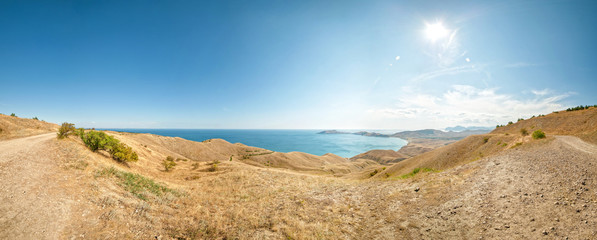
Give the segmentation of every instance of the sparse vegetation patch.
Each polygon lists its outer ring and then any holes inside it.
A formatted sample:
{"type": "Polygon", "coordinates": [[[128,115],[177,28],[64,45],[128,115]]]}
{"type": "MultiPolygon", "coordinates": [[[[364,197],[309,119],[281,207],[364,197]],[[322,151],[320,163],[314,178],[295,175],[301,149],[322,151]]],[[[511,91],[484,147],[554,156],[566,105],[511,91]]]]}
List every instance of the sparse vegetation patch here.
{"type": "Polygon", "coordinates": [[[211,164],[211,165],[208,169],[209,172],[214,172],[218,170],[218,164],[221,163],[217,160],[214,160],[211,164]]]}
{"type": "Polygon", "coordinates": [[[420,172],[437,172],[437,171],[431,168],[415,168],[411,173],[405,174],[400,176],[401,179],[404,179],[409,178],[414,176],[420,172]]]}
{"type": "Polygon", "coordinates": [[[523,136],[527,136],[529,134],[526,128],[522,128],[521,130],[520,128],[521,135],[523,136]]]}
{"type": "Polygon", "coordinates": [[[533,139],[541,139],[546,137],[545,133],[541,130],[538,130],[534,131],[532,135],[533,139]]]}
{"type": "Polygon", "coordinates": [[[522,145],[524,143],[522,142],[518,142],[514,144],[511,148],[515,148],[522,145]]]}
{"type": "Polygon", "coordinates": [[[149,196],[151,195],[159,197],[167,193],[171,193],[175,196],[180,196],[180,193],[161,184],[157,183],[153,180],[145,177],[141,175],[123,171],[116,170],[113,166],[110,168],[105,168],[96,172],[96,177],[115,177],[119,180],[118,185],[119,185],[140,199],[147,201],[149,196]]]}
{"type": "Polygon", "coordinates": [[[588,109],[592,107],[596,107],[597,109],[597,105],[590,106],[588,105],[584,105],[586,106],[579,105],[579,106],[571,108],[569,108],[565,111],[576,111],[581,110],[588,109]]]}
{"type": "Polygon", "coordinates": [[[174,162],[174,158],[172,156],[168,156],[162,163],[166,172],[169,172],[178,164],[174,162]]]}

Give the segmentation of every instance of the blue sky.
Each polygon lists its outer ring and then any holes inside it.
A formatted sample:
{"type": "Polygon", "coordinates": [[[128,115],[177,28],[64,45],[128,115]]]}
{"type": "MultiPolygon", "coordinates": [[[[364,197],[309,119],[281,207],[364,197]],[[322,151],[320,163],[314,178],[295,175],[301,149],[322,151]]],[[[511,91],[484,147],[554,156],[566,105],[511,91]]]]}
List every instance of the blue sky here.
{"type": "Polygon", "coordinates": [[[231,1],[0,1],[0,113],[38,118],[57,123],[68,121],[83,127],[114,128],[246,128],[269,129],[401,129],[438,128],[457,125],[472,126],[493,126],[522,117],[546,113],[581,104],[597,104],[596,66],[597,5],[587,1],[231,1]],[[441,36],[433,40],[429,35],[429,26],[441,26],[441,36]]]}

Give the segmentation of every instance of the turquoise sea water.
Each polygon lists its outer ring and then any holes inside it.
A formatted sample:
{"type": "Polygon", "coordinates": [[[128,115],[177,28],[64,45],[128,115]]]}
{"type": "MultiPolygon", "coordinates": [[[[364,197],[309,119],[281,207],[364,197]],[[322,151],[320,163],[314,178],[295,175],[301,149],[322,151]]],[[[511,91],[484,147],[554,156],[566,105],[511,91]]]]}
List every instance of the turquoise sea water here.
{"type": "Polygon", "coordinates": [[[322,130],[241,130],[201,129],[110,129],[108,130],[142,133],[148,133],[165,136],[178,137],[195,141],[201,141],[216,138],[220,138],[232,143],[240,142],[246,145],[258,147],[280,152],[290,152],[295,151],[304,152],[317,155],[322,155],[326,153],[332,153],[344,157],[350,157],[374,149],[385,149],[398,150],[407,143],[405,140],[397,138],[369,137],[350,134],[316,134],[322,130]]]}

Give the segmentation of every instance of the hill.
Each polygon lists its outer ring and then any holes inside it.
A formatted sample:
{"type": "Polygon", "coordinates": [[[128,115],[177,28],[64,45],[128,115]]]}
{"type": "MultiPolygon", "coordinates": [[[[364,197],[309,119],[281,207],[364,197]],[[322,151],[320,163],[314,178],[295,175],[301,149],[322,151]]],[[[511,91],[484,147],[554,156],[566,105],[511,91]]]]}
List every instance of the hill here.
{"type": "MultiPolygon", "coordinates": [[[[397,151],[389,150],[372,150],[352,157],[350,160],[354,161],[358,159],[366,159],[375,161],[381,164],[390,164],[399,162],[412,157],[417,156],[435,149],[457,141],[471,135],[486,133],[487,131],[483,130],[455,132],[447,132],[431,129],[423,129],[425,130],[406,131],[400,132],[390,135],[382,135],[385,137],[396,137],[408,140],[408,144],[397,151]]],[[[380,136],[376,133],[363,132],[353,133],[368,136],[380,136]]]]}
{"type": "MultiPolygon", "coordinates": [[[[416,168],[430,168],[438,170],[442,170],[465,164],[524,144],[536,144],[530,135],[533,131],[541,129],[549,136],[554,135],[568,135],[577,136],[589,142],[597,143],[597,108],[591,108],[586,110],[566,112],[555,112],[547,115],[519,121],[510,125],[499,127],[488,134],[475,135],[467,137],[462,140],[406,160],[387,168],[383,173],[392,176],[405,174],[416,168]],[[528,133],[526,136],[521,133],[521,129],[526,129],[528,133]]],[[[425,133],[430,135],[435,134],[435,131],[430,130],[425,133]]]]}
{"type": "Polygon", "coordinates": [[[597,107],[592,107],[588,109],[572,111],[561,111],[542,116],[532,118],[517,122],[517,123],[496,128],[496,129],[490,133],[497,134],[503,134],[507,133],[512,134],[520,134],[520,129],[525,129],[531,132],[538,129],[541,129],[549,135],[570,135],[577,136],[586,141],[597,143],[597,107]]]}
{"type": "Polygon", "coordinates": [[[4,140],[29,136],[50,132],[56,132],[58,128],[57,124],[50,123],[34,119],[28,119],[11,116],[0,114],[0,140],[4,140]]]}
{"type": "Polygon", "coordinates": [[[408,131],[398,132],[389,136],[396,137],[406,139],[412,138],[423,139],[437,139],[454,140],[458,140],[471,135],[487,133],[487,130],[467,130],[459,132],[445,132],[440,130],[430,129],[425,129],[421,130],[412,131],[408,131]]]}

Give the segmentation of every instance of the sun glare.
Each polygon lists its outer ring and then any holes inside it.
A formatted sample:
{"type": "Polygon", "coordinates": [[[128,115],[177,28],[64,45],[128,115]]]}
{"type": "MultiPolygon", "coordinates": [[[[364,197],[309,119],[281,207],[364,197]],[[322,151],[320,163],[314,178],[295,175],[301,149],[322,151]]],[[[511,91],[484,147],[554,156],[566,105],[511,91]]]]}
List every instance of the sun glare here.
{"type": "Polygon", "coordinates": [[[432,42],[445,37],[449,35],[449,30],[445,28],[441,22],[437,22],[439,23],[431,24],[427,24],[427,27],[425,31],[427,38],[431,40],[432,42]]]}

